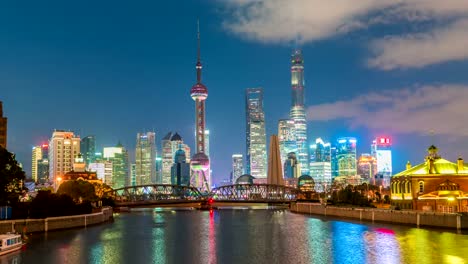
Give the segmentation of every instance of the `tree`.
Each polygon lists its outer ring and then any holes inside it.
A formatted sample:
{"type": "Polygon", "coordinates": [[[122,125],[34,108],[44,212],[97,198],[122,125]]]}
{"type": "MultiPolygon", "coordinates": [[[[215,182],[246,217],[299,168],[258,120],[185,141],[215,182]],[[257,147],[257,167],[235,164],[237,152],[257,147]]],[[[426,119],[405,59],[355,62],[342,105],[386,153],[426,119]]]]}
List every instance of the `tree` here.
{"type": "Polygon", "coordinates": [[[108,197],[111,193],[110,193],[113,189],[108,185],[104,183],[94,182],[91,184],[94,186],[95,190],[96,196],[100,199],[108,197]]]}
{"type": "Polygon", "coordinates": [[[94,186],[89,182],[81,180],[71,180],[69,181],[63,182],[60,186],[57,192],[57,194],[64,194],[68,195],[73,198],[74,202],[91,201],[96,201],[97,199],[94,186]]]}
{"type": "Polygon", "coordinates": [[[23,188],[23,182],[26,176],[24,172],[17,162],[14,154],[9,152],[4,148],[0,145],[0,205],[5,205],[17,201],[19,196],[22,192],[23,188]]]}

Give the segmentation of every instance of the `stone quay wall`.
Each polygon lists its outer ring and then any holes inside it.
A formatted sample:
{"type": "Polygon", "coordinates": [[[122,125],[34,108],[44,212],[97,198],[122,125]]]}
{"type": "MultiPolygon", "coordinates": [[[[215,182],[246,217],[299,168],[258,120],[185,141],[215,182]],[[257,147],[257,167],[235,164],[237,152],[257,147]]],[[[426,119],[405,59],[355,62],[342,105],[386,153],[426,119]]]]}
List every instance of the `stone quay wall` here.
{"type": "Polygon", "coordinates": [[[113,218],[113,209],[110,207],[104,207],[100,212],[96,213],[79,215],[56,217],[51,217],[43,219],[27,219],[5,220],[0,221],[0,233],[15,232],[23,232],[23,230],[28,233],[35,232],[45,232],[55,230],[73,228],[81,227],[85,227],[89,225],[93,225],[109,221],[113,218]]]}
{"type": "Polygon", "coordinates": [[[450,228],[459,230],[464,229],[468,229],[468,215],[457,213],[442,213],[415,211],[397,210],[362,208],[346,208],[342,207],[326,206],[315,203],[299,202],[297,203],[292,203],[290,208],[291,212],[310,214],[358,219],[362,221],[381,222],[385,222],[395,224],[400,224],[431,227],[444,228],[450,228]]]}

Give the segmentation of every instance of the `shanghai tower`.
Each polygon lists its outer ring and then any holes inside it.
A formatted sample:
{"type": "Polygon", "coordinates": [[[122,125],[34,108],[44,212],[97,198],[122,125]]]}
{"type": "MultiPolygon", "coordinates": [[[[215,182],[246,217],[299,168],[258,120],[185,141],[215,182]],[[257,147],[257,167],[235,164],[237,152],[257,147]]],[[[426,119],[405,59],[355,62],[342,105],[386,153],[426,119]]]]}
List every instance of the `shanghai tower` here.
{"type": "Polygon", "coordinates": [[[205,153],[205,100],[207,99],[208,93],[207,87],[201,83],[202,64],[200,58],[200,34],[199,27],[198,25],[197,40],[197,61],[196,65],[197,79],[197,83],[192,86],[190,93],[191,97],[195,102],[195,118],[196,152],[191,161],[191,169],[193,172],[193,177],[190,184],[205,191],[209,192],[211,183],[210,174],[210,164],[208,156],[205,153]]]}
{"type": "Polygon", "coordinates": [[[297,155],[301,168],[301,175],[309,174],[308,152],[307,143],[307,126],[305,109],[304,102],[304,63],[301,50],[295,49],[291,58],[291,75],[292,97],[292,105],[290,113],[290,119],[294,121],[295,127],[297,150],[297,155]]]}

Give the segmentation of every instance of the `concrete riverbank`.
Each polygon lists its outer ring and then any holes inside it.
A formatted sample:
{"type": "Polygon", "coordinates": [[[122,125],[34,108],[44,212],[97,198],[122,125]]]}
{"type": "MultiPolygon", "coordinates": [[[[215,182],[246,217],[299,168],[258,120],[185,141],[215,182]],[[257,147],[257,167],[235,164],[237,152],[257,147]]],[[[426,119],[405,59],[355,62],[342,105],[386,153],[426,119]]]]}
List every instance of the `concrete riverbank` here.
{"type": "Polygon", "coordinates": [[[113,211],[111,207],[102,208],[101,212],[89,214],[77,215],[71,216],[53,217],[42,219],[24,219],[8,220],[0,221],[0,233],[13,232],[23,232],[23,230],[28,233],[35,232],[45,232],[55,230],[71,228],[84,227],[109,221],[113,218],[113,211]]]}
{"type": "Polygon", "coordinates": [[[420,226],[457,229],[457,230],[468,229],[468,215],[464,214],[450,213],[442,213],[430,212],[412,211],[364,208],[349,208],[329,206],[325,206],[320,204],[310,203],[300,203],[292,203],[290,209],[292,212],[310,214],[358,219],[363,221],[380,222],[385,222],[395,224],[400,224],[420,226]]]}

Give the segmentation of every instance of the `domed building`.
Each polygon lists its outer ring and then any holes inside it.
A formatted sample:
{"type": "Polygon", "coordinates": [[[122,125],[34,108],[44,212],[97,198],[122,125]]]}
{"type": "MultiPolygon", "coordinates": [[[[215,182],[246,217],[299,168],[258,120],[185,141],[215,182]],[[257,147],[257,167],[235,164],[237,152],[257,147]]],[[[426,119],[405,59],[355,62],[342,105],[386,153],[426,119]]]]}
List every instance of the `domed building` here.
{"type": "Polygon", "coordinates": [[[175,152],[174,157],[174,162],[171,168],[171,184],[174,185],[185,186],[189,186],[190,184],[190,163],[186,163],[186,154],[184,150],[180,148],[175,152]]]}
{"type": "Polygon", "coordinates": [[[254,176],[248,174],[244,174],[237,178],[236,183],[237,184],[253,184],[255,179],[255,177],[252,177],[254,176]]]}
{"type": "Polygon", "coordinates": [[[408,162],[405,170],[394,175],[391,180],[391,193],[392,205],[400,207],[402,209],[407,209],[442,212],[468,212],[468,165],[464,163],[463,159],[459,158],[456,163],[451,162],[439,156],[437,147],[433,145],[428,148],[428,154],[424,163],[413,166],[408,162]]]}

